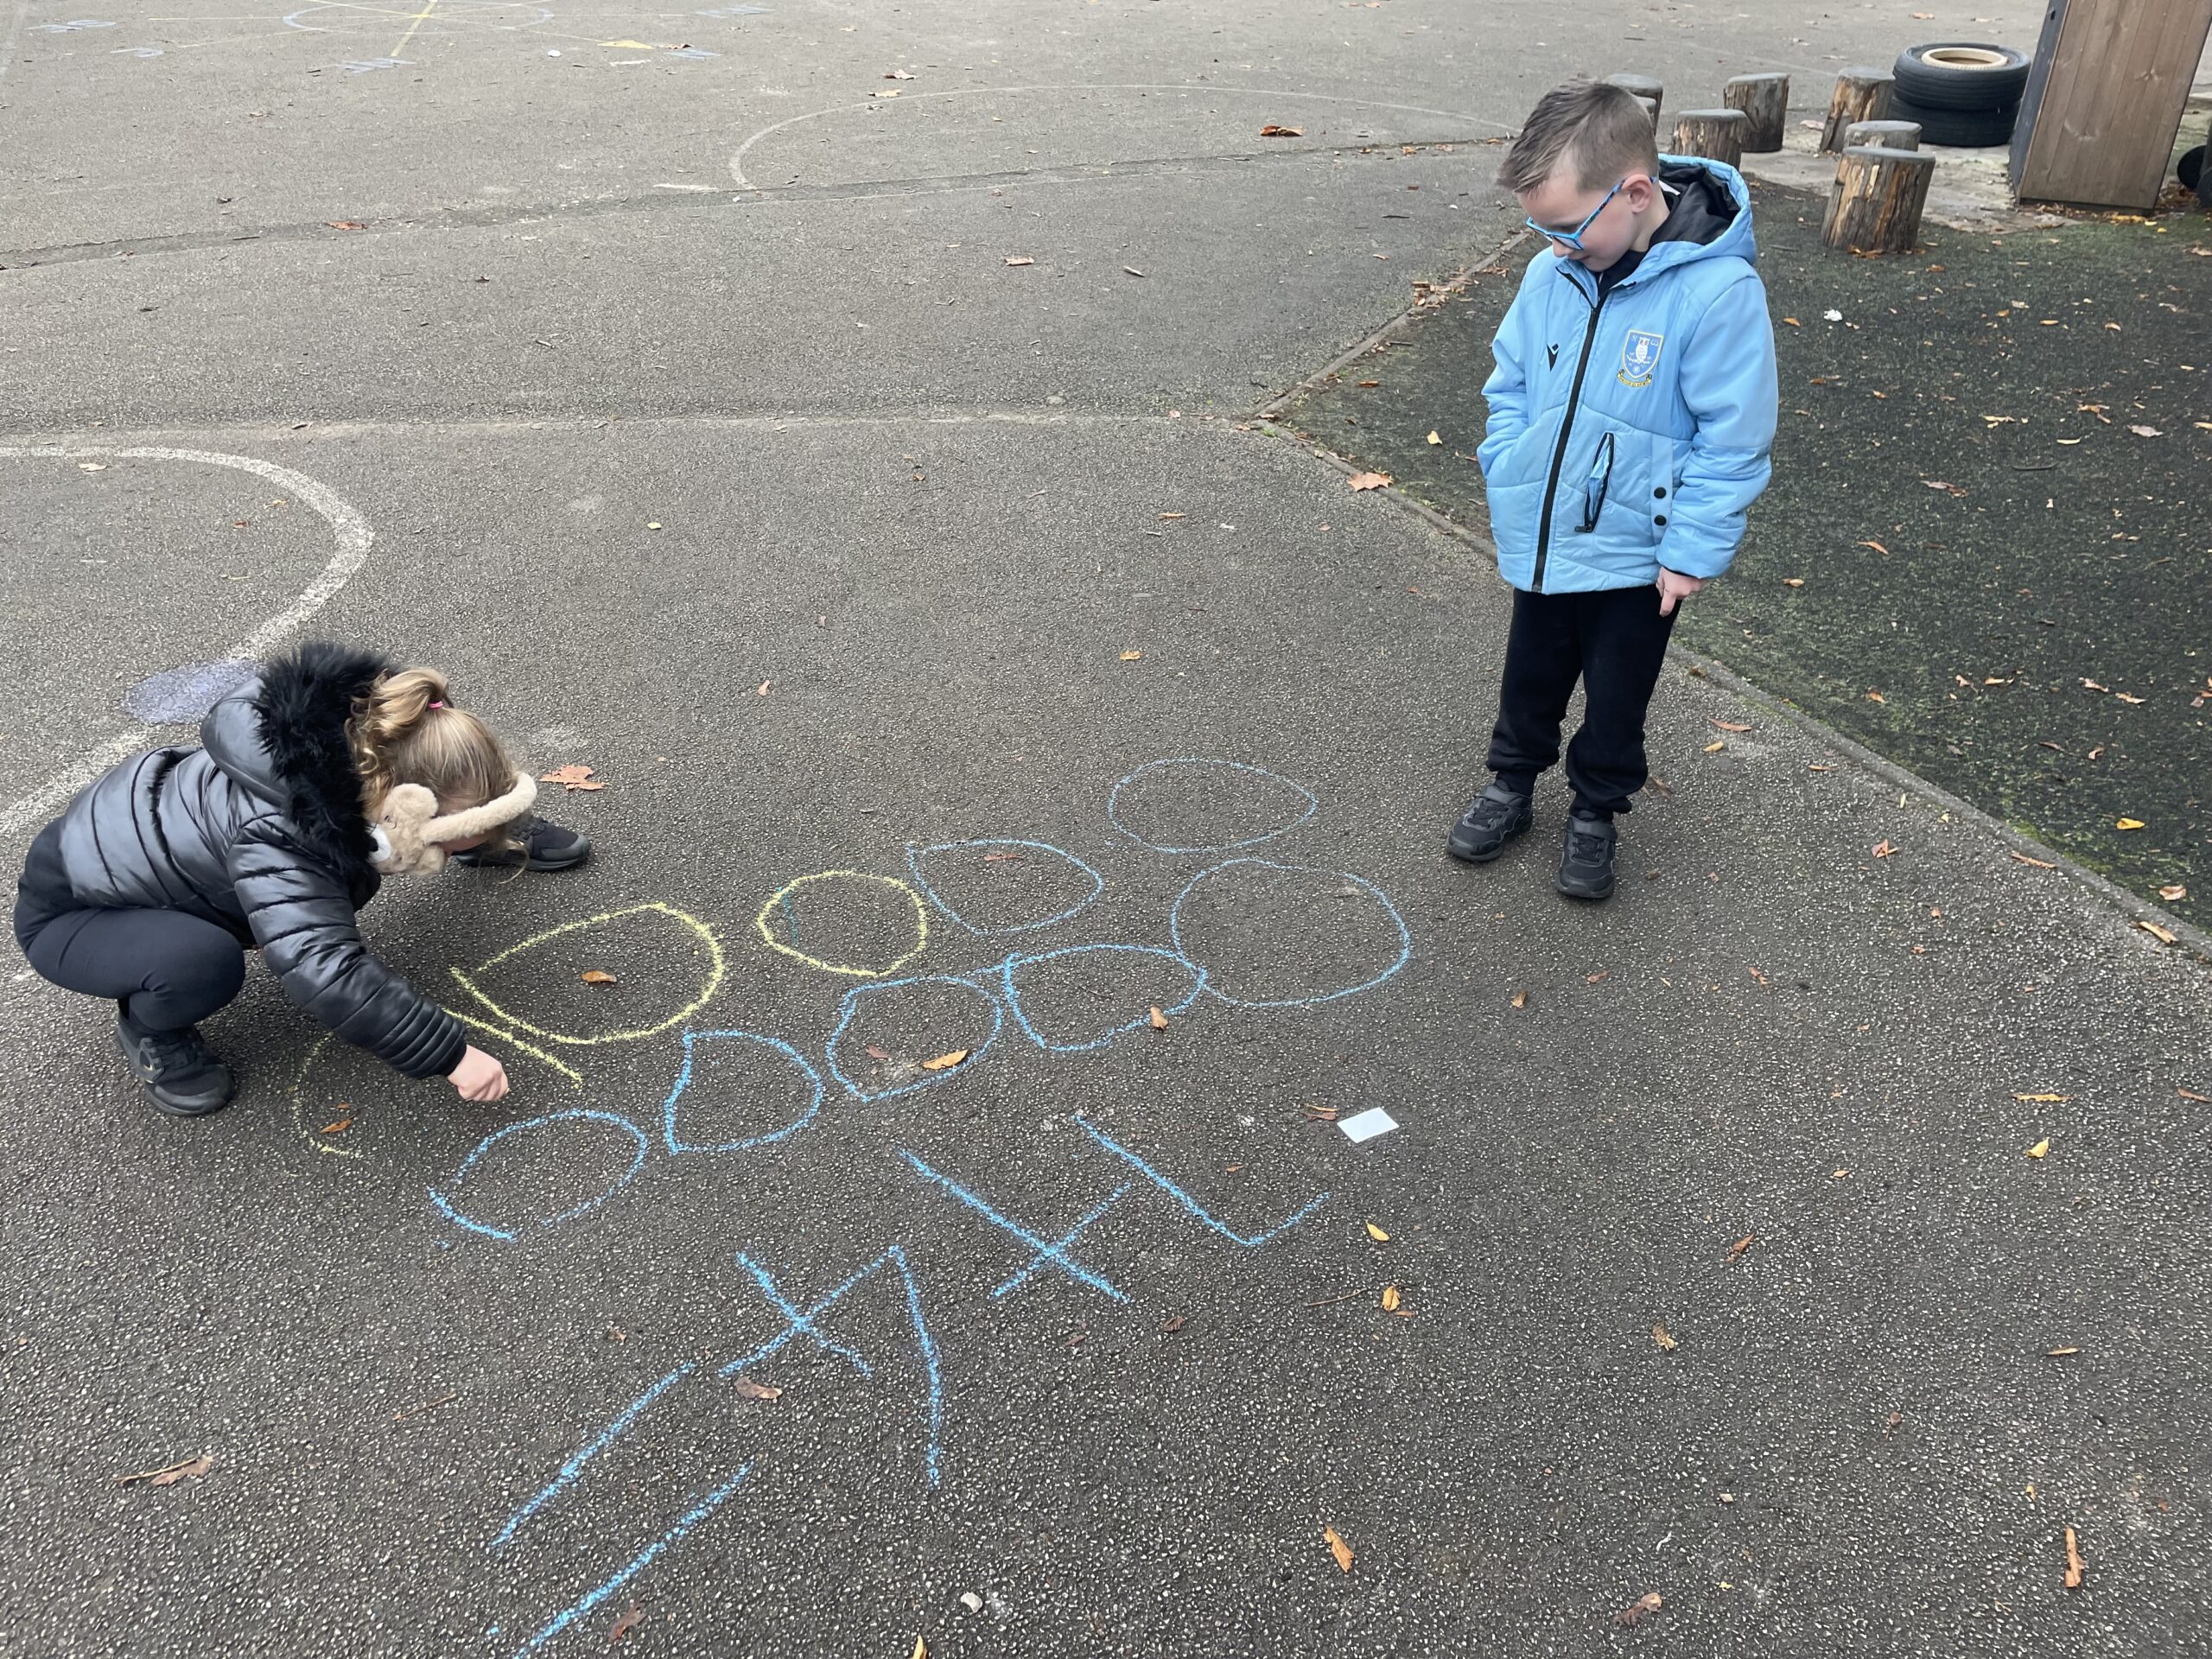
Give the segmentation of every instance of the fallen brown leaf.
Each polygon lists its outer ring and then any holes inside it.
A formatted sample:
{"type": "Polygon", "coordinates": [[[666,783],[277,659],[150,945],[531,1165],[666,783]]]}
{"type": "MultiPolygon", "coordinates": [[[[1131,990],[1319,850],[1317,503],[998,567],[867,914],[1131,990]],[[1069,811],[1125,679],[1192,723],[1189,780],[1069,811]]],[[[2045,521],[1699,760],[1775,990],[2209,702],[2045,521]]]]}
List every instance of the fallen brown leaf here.
{"type": "Polygon", "coordinates": [[[1368,491],[1386,486],[1392,482],[1391,475],[1372,471],[1354,474],[1349,480],[1350,487],[1356,492],[1368,491]]]}
{"type": "Polygon", "coordinates": [[[368,227],[365,222],[353,219],[342,219],[335,221],[326,221],[327,227],[343,231],[359,231],[365,230],[368,227]]]}
{"type": "Polygon", "coordinates": [[[1148,1021],[1150,1027],[1155,1030],[1166,1030],[1170,1022],[1160,1007],[1155,1006],[1149,1008],[1148,1021]]]}
{"type": "Polygon", "coordinates": [[[1120,652],[1119,660],[1125,663],[1141,660],[1142,654],[1141,650],[1129,650],[1120,652]]]}
{"type": "Polygon", "coordinates": [[[1510,999],[1510,1006],[1516,1009],[1525,1009],[1529,1003],[1529,993],[1524,989],[1515,990],[1510,999]]]}
{"type": "Polygon", "coordinates": [[[1164,521],[1179,520],[1188,516],[1185,512],[1163,512],[1159,514],[1159,518],[1164,521]]]}
{"type": "Polygon", "coordinates": [[[1301,129],[1271,123],[1262,126],[1259,136],[1265,137],[1296,137],[1303,136],[1301,129]]]}
{"type": "Polygon", "coordinates": [[[1172,1334],[1181,1331],[1187,1323],[1186,1316],[1177,1315],[1166,1321],[1161,1328],[1164,1333],[1172,1334]]]}
{"type": "Polygon", "coordinates": [[[931,1071],[938,1071],[950,1069],[957,1065],[969,1057],[970,1051],[963,1048],[921,1062],[921,1069],[931,1071]]]}
{"type": "Polygon", "coordinates": [[[2114,829],[2123,831],[2135,831],[2145,828],[2145,821],[2122,816],[2115,820],[2114,829]]]}
{"type": "Polygon", "coordinates": [[[2067,1562],[2063,1586],[2069,1589],[2080,1588],[2083,1581],[2086,1564],[2079,1550],[2075,1530],[2069,1525],[2064,1531],[2067,1562]]]}
{"type": "Polygon", "coordinates": [[[2062,1094],[2044,1092],[2041,1093],[2017,1093],[2012,1096],[2018,1102],[2033,1103],[2062,1103],[2070,1101],[2071,1097],[2062,1094]]]}
{"type": "Polygon", "coordinates": [[[2077,1346],[2062,1346],[2044,1351],[2044,1357],[2069,1357],[2078,1355],[2081,1351],[2077,1346]]]}
{"type": "Polygon", "coordinates": [[[1603,969],[1586,976],[1586,982],[1593,985],[1599,983],[1610,977],[1611,969],[1603,969]]]}
{"type": "Polygon", "coordinates": [[[1866,695],[1867,700],[1874,701],[1878,703],[1885,702],[1885,698],[1880,691],[1871,690],[1866,695]]]}
{"type": "Polygon", "coordinates": [[[984,855],[982,861],[988,862],[1025,861],[1025,855],[1018,852],[1001,851],[984,855]]]}
{"type": "Polygon", "coordinates": [[[601,969],[583,970],[580,976],[583,982],[594,985],[611,984],[618,982],[615,976],[601,969]]]}
{"type": "Polygon", "coordinates": [[[769,695],[772,681],[764,680],[756,689],[756,696],[764,696],[769,695]]]}
{"type": "Polygon", "coordinates": [[[1378,389],[1382,383],[1378,380],[1370,379],[1356,382],[1357,388],[1362,389],[1378,389]]]}
{"type": "Polygon", "coordinates": [[[1004,257],[1004,265],[1010,267],[1022,267],[1033,265],[1035,262],[1033,257],[1023,256],[1011,256],[1004,257]]]}
{"type": "Polygon", "coordinates": [[[1395,1313],[1401,1307],[1402,1300],[1398,1287],[1395,1285],[1385,1286],[1382,1294],[1381,1306],[1384,1311],[1395,1313]]]}
{"type": "Polygon", "coordinates": [[[354,1120],[353,1116],[350,1114],[321,1128],[319,1133],[327,1135],[342,1133],[350,1128],[354,1120]]]}
{"type": "Polygon", "coordinates": [[[1893,855],[1897,849],[1890,841],[1885,839],[1872,849],[1872,855],[1877,858],[1885,858],[1893,855]]]}
{"type": "Polygon", "coordinates": [[[2184,884],[2171,884],[2161,887],[2157,890],[2162,900],[2175,902],[2184,900],[2188,896],[2188,889],[2184,884]]]}
{"type": "Polygon", "coordinates": [[[865,1051],[869,1057],[880,1062],[887,1061],[892,1058],[887,1052],[874,1045],[868,1045],[865,1051]]]}
{"type": "Polygon", "coordinates": [[[644,1624],[645,1617],[640,1608],[634,1602],[628,1605],[617,1618],[609,1630],[607,1638],[610,1644],[628,1636],[644,1624]]]}
{"type": "Polygon", "coordinates": [[[1631,1625],[1659,1610],[1663,1605],[1662,1597],[1656,1592],[1648,1592],[1630,1606],[1615,1614],[1613,1622],[1618,1624],[1631,1625]]]}
{"type": "Polygon", "coordinates": [[[2177,1092],[2180,1097],[2199,1103],[2212,1103],[2212,1096],[2197,1092],[2177,1085],[2177,1092]]]}
{"type": "Polygon", "coordinates": [[[1678,1342],[1667,1330],[1663,1322],[1655,1322],[1651,1328],[1652,1339],[1662,1351],[1669,1352],[1675,1351],[1679,1345],[1678,1342]]]}
{"type": "Polygon", "coordinates": [[[1746,1236],[1730,1247],[1725,1262],[1731,1263],[1738,1260],[1749,1249],[1755,1241],[1755,1236],[1746,1236]]]}
{"type": "Polygon", "coordinates": [[[910,1659],[929,1659],[928,1650],[925,1640],[922,1636],[917,1635],[915,1644],[910,1659]]]}
{"type": "Polygon", "coordinates": [[[2039,1160],[2045,1158],[2050,1149],[2050,1142],[2048,1138],[2042,1139],[2027,1149],[2025,1154],[2028,1158],[2039,1160]]]}
{"type": "Polygon", "coordinates": [[[1802,578],[1786,578],[1783,580],[1783,585],[1796,588],[1801,588],[1806,584],[1802,578]]]}
{"type": "Polygon", "coordinates": [[[1323,1535],[1340,1570],[1347,1574],[1351,1572],[1355,1557],[1353,1550],[1332,1527],[1325,1527],[1323,1535]]]}
{"type": "Polygon", "coordinates": [[[2147,920],[2139,919],[2133,925],[2138,928],[2147,932],[2167,945],[2178,944],[2178,936],[2170,930],[2159,925],[2147,920]]]}
{"type": "Polygon", "coordinates": [[[1710,717],[1708,723],[1718,729],[1733,734],[1747,733],[1754,729],[1751,724],[1722,720],[1710,717]]]}
{"type": "Polygon", "coordinates": [[[2057,868],[2055,862],[2041,860],[2017,851],[2011,851],[2007,855],[2015,861],[2034,868],[2047,869],[2052,869],[2057,868]]]}
{"type": "Polygon", "coordinates": [[[143,1481],[156,1486],[166,1486],[184,1479],[202,1478],[213,1469],[213,1464],[212,1457],[203,1455],[163,1467],[113,1477],[112,1484],[122,1485],[143,1481]]]}
{"type": "Polygon", "coordinates": [[[569,791],[593,791],[601,790],[606,786],[602,782],[592,781],[594,771],[592,767],[577,764],[569,764],[540,776],[539,781],[560,784],[569,791]]]}
{"type": "Polygon", "coordinates": [[[1391,1236],[1388,1232],[1370,1220],[1364,1224],[1366,1230],[1370,1238],[1379,1243],[1389,1243],[1391,1236]]]}
{"type": "Polygon", "coordinates": [[[736,1380],[734,1385],[736,1391],[746,1398],[764,1401],[772,1401],[779,1398],[784,1391],[780,1387],[760,1383],[741,1375],[736,1380]]]}
{"type": "Polygon", "coordinates": [[[1886,556],[1890,550],[1882,543],[1873,540],[1863,540],[1853,543],[1857,546],[1869,547],[1886,556]]]}

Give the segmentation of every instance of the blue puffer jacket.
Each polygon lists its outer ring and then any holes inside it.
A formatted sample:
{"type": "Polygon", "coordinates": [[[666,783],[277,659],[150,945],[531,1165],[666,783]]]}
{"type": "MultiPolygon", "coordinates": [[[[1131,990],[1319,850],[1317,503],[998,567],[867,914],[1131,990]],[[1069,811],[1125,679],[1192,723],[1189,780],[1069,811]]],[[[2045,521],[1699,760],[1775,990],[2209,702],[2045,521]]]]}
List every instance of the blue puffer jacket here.
{"type": "Polygon", "coordinates": [[[1491,411],[1478,455],[1502,574],[1515,588],[1538,592],[1593,591],[1651,584],[1662,566],[1695,577],[1725,573],[1743,537],[1746,510],[1769,481],[1777,398],[1774,341],[1764,286],[1755,270],[1749,195],[1741,175],[1722,163],[1693,158],[1662,157],[1661,181],[1677,189],[1669,219],[1637,267],[1601,297],[1590,272],[1546,251],[1534,258],[1492,346],[1497,366],[1483,389],[1491,411]]]}

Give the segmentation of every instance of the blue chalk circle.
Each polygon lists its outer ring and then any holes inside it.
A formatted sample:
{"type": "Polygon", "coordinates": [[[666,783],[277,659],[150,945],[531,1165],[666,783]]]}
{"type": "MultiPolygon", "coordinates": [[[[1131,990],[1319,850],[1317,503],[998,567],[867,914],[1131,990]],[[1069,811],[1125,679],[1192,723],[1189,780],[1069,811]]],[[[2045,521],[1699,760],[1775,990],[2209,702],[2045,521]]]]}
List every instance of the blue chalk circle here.
{"type": "Polygon", "coordinates": [[[232,660],[188,663],[137,682],[125,692],[121,702],[122,711],[134,719],[150,724],[189,723],[203,720],[216,702],[249,683],[259,672],[258,664],[249,660],[232,660]]]}
{"type": "MultiPolygon", "coordinates": [[[[461,1161],[448,1185],[457,1192],[478,1163],[496,1146],[511,1137],[565,1122],[582,1121],[617,1128],[635,1140],[635,1154],[627,1169],[596,1194],[575,1205],[542,1219],[539,1225],[550,1230],[592,1211],[630,1183],[645,1163],[649,1144],[646,1135],[627,1118],[601,1110],[579,1109],[554,1114],[506,1126],[486,1137],[461,1161]]],[[[428,1194],[433,1205],[448,1221],[474,1234],[505,1242],[515,1242],[518,1234],[475,1218],[462,1211],[448,1194],[432,1188],[428,1194]]]]}
{"type": "Polygon", "coordinates": [[[1231,1006],[1250,1008],[1281,1008],[1311,1007],[1371,989],[1392,977],[1410,961],[1412,941],[1409,929],[1395,905],[1375,884],[1358,875],[1313,866],[1284,863],[1252,857],[1231,859],[1199,873],[1180,891],[1170,909],[1169,932],[1176,950],[1204,974],[1206,993],[1231,1006]],[[1203,884],[1219,880],[1232,872],[1242,874],[1263,870],[1296,875],[1316,875],[1357,888],[1380,907],[1397,935],[1397,951],[1389,965],[1377,973],[1351,984],[1298,996],[1269,998],[1236,996],[1222,988],[1219,972],[1192,954],[1185,931],[1186,902],[1203,884]]]}
{"type": "Polygon", "coordinates": [[[821,1076],[798,1050],[779,1039],[741,1030],[685,1032],[683,1038],[683,1057],[678,1077],[662,1108],[663,1140],[672,1154],[709,1152],[734,1153],[779,1141],[803,1128],[817,1116],[826,1090],[821,1076]],[[680,1106],[693,1084],[698,1045],[749,1045],[769,1052],[799,1074],[807,1104],[778,1128],[741,1139],[713,1142],[691,1142],[678,1136],[677,1123],[680,1106]]]}
{"type": "Polygon", "coordinates": [[[1179,1014],[1190,1009],[1205,987],[1205,973],[1179,951],[1130,944],[1099,944],[1067,947],[1036,955],[1009,956],[997,968],[1004,1000],[1020,1031],[1038,1046],[1053,1053],[1076,1053],[1101,1049],[1119,1037],[1148,1026],[1150,1002],[1139,1007],[1134,1017],[1103,1032],[1045,1033],[1033,1024],[1023,1005],[1018,976],[1055,962],[1108,952],[1158,958],[1173,965],[1188,977],[1187,989],[1178,1001],[1160,1005],[1164,1014],[1179,1014]]]}
{"type": "Polygon", "coordinates": [[[1190,757],[1160,760],[1147,763],[1118,780],[1110,793],[1107,809],[1108,820],[1122,834],[1152,850],[1170,855],[1200,854],[1235,851],[1258,845],[1300,827],[1318,811],[1318,798],[1307,788],[1263,767],[1226,760],[1190,757]],[[1154,841],[1137,832],[1122,821],[1125,792],[1165,768],[1212,768],[1263,780],[1289,792],[1303,805],[1294,817],[1258,834],[1211,845],[1173,845],[1154,841]]]}
{"type": "Polygon", "coordinates": [[[926,899],[954,923],[977,936],[1010,935],[1045,927],[1072,918],[1093,903],[1105,889],[1105,878],[1090,864],[1063,849],[1037,841],[1013,839],[979,839],[941,843],[924,848],[908,847],[907,860],[915,881],[926,899]],[[1063,861],[1090,880],[1090,892],[1073,904],[1046,916],[985,926],[971,919],[946,900],[931,883],[924,866],[928,859],[951,852],[982,849],[1011,849],[1041,853],[1063,861]]]}
{"type": "Polygon", "coordinates": [[[886,1100],[950,1081],[973,1070],[997,1041],[1004,1022],[1004,1010],[998,998],[976,981],[956,976],[921,976],[905,979],[868,982],[852,988],[842,1000],[837,1020],[825,1046],[824,1062],[830,1077],[851,1096],[866,1101],[886,1100]],[[848,1076],[838,1059],[839,1045],[864,1000],[913,986],[931,984],[952,984],[984,1000],[990,1010],[990,1030],[982,1041],[971,1045],[966,1058],[957,1065],[941,1071],[923,1073],[918,1079],[871,1090],[848,1076]]]}

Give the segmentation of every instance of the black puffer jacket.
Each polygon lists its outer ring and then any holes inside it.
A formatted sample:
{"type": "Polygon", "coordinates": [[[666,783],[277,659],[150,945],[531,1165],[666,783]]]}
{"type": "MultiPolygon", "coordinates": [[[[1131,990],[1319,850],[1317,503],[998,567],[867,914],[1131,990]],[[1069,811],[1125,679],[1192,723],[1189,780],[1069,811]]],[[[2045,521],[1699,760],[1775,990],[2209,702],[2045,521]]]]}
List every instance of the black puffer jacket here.
{"type": "Polygon", "coordinates": [[[124,762],[82,791],[61,819],[61,850],[72,892],[86,906],[173,908],[218,924],[260,950],[289,998],[335,1033],[414,1077],[445,1074],[458,1064],[467,1046],[461,1024],[372,955],[359,933],[354,914],[379,888],[372,839],[344,728],[354,701],[391,665],[371,652],[315,641],[266,664],[258,679],[215,705],[201,725],[201,747],[159,749],[124,762]]]}

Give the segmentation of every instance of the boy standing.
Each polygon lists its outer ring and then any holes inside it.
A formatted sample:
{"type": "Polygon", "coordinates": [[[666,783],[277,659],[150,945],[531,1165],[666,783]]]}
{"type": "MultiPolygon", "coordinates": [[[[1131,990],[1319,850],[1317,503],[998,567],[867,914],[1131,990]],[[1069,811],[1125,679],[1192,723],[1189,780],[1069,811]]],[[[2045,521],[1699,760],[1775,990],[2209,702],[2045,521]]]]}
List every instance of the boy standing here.
{"type": "Polygon", "coordinates": [[[1649,119],[1630,92],[1611,85],[1575,80],[1545,95],[1512,147],[1499,174],[1550,249],[1534,258],[1494,341],[1486,435],[1478,450],[1501,572],[1516,590],[1497,722],[1487,760],[1495,776],[1452,830],[1447,849],[1462,861],[1487,862],[1531,826],[1534,780],[1558,760],[1561,722],[1577,678],[1586,686],[1586,718],[1565,756],[1573,800],[1556,886],[1569,897],[1602,900],[1613,891],[1614,823],[1648,778],[1643,728],[1679,601],[1729,568],[1743,535],[1745,511],[1768,482],[1777,398],[1774,344],[1764,287],[1755,270],[1748,189],[1736,170],[1712,160],[1658,156],[1649,119]]]}

